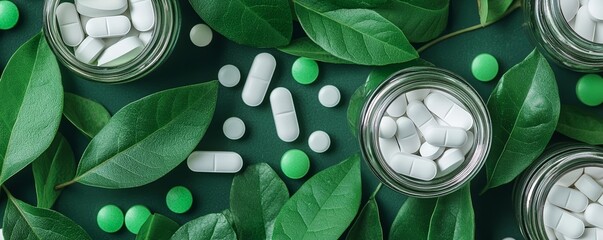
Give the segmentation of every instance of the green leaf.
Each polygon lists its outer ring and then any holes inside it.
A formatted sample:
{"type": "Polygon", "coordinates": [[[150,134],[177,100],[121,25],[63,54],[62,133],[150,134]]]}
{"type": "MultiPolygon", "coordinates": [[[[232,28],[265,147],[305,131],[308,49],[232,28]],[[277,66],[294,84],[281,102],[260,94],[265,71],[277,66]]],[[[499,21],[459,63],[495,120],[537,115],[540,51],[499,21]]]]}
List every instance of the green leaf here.
{"type": "Polygon", "coordinates": [[[75,178],[65,185],[75,181],[87,185],[105,188],[127,188],[140,186],[154,181],[168,173],[182,162],[194,149],[200,141],[211,122],[216,103],[218,86],[217,81],[176,88],[156,93],[129,104],[115,114],[108,123],[92,140],[84,152],[79,164],[75,178]]]}
{"type": "Polygon", "coordinates": [[[2,232],[5,239],[34,240],[71,240],[75,239],[82,240],[91,239],[84,229],[78,225],[73,221],[60,213],[53,210],[34,207],[15,198],[7,192],[8,198],[3,220],[2,232]]]}
{"type": "Polygon", "coordinates": [[[407,0],[389,0],[387,4],[381,6],[375,9],[375,11],[390,21],[402,30],[410,42],[426,42],[434,39],[441,35],[447,26],[449,13],[449,0],[431,0],[427,1],[407,0]]]}
{"type": "Polygon", "coordinates": [[[366,205],[362,209],[358,217],[350,229],[346,238],[346,240],[362,240],[371,239],[376,240],[383,239],[383,233],[379,213],[379,209],[375,198],[370,198],[366,205]]]}
{"type": "Polygon", "coordinates": [[[424,240],[438,240],[442,239],[469,240],[473,240],[475,236],[475,229],[474,214],[469,186],[467,185],[456,192],[446,196],[435,199],[426,199],[408,198],[400,209],[392,225],[390,233],[389,239],[424,240]]]}
{"type": "Polygon", "coordinates": [[[524,170],[543,152],[556,128],[560,112],[560,100],[554,73],[546,60],[536,49],[527,58],[504,74],[492,93],[488,101],[488,107],[491,117],[493,134],[491,148],[486,163],[488,182],[484,190],[502,185],[512,181],[524,170]]]}
{"type": "Polygon", "coordinates": [[[214,213],[203,216],[193,220],[180,227],[170,239],[177,240],[183,240],[187,239],[194,240],[237,240],[237,235],[223,214],[219,213],[214,213]]]}
{"type": "Polygon", "coordinates": [[[37,206],[41,208],[51,208],[60,194],[61,190],[56,190],[55,186],[73,178],[75,174],[75,159],[72,149],[66,139],[58,132],[50,147],[32,163],[32,167],[35,183],[37,202],[37,206]]]}
{"type": "Polygon", "coordinates": [[[329,0],[332,2],[342,7],[349,8],[371,8],[379,6],[387,2],[387,0],[329,0]]]}
{"type": "Polygon", "coordinates": [[[43,35],[40,33],[29,40],[16,51],[7,64],[0,79],[0,129],[0,159],[2,166],[0,172],[0,185],[8,179],[31,163],[49,147],[59,127],[63,103],[63,91],[59,66],[43,35]]]}
{"type": "Polygon", "coordinates": [[[236,233],[237,231],[237,229],[235,223],[234,217],[230,209],[226,209],[221,212],[227,220],[228,222],[234,230],[236,233]]]}
{"type": "Polygon", "coordinates": [[[238,174],[234,177],[230,193],[230,210],[233,216],[238,235],[240,239],[271,239],[274,227],[274,221],[281,208],[289,198],[289,193],[285,184],[271,167],[265,163],[261,163],[248,167],[242,174],[238,174]]]}
{"type": "Polygon", "coordinates": [[[317,61],[329,63],[340,64],[353,64],[352,62],[344,60],[334,56],[313,42],[310,38],[306,37],[302,37],[294,40],[288,45],[284,47],[277,49],[288,54],[296,56],[309,58],[317,61]]]}
{"type": "Polygon", "coordinates": [[[289,0],[188,0],[197,14],[209,25],[216,31],[223,35],[227,38],[237,43],[254,47],[268,48],[288,45],[292,35],[292,18],[289,0]]]}
{"type": "Polygon", "coordinates": [[[517,0],[477,0],[480,19],[480,24],[484,24],[496,21],[505,16],[511,7],[514,2],[517,2],[517,0]]]}
{"type": "Polygon", "coordinates": [[[63,113],[67,120],[72,123],[75,127],[88,137],[93,138],[109,121],[111,117],[108,111],[100,104],[94,101],[77,95],[72,93],[65,92],[64,99],[64,106],[63,113]]]}
{"type": "Polygon", "coordinates": [[[603,119],[600,115],[595,113],[594,111],[579,107],[567,105],[562,105],[561,108],[560,115],[556,131],[573,139],[593,145],[603,145],[603,119]]]}
{"type": "Polygon", "coordinates": [[[338,164],[320,172],[308,180],[290,199],[282,208],[276,219],[274,231],[273,235],[273,239],[336,239],[340,237],[353,220],[357,213],[360,205],[361,192],[360,159],[358,155],[355,155],[338,164]]]}
{"type": "Polygon", "coordinates": [[[323,0],[294,0],[297,16],[304,30],[311,39],[326,51],[339,58],[359,64],[366,65],[384,65],[405,62],[418,58],[418,54],[414,48],[408,41],[402,31],[393,24],[374,11],[367,9],[342,9],[335,5],[323,0]]]}
{"type": "Polygon", "coordinates": [[[149,217],[141,227],[136,237],[136,240],[169,240],[174,233],[179,229],[180,225],[174,221],[160,214],[155,213],[149,217]]]}

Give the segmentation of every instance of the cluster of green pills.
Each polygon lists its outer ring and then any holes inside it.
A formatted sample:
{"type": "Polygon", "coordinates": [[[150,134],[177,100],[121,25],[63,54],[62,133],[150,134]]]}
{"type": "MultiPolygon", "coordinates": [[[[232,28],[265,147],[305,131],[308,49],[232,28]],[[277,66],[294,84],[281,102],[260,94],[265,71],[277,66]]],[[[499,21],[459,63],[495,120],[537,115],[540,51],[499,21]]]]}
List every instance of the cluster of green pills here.
{"type": "Polygon", "coordinates": [[[13,2],[4,0],[0,0],[0,30],[7,30],[12,28],[17,24],[19,17],[19,12],[17,7],[13,2]]]}

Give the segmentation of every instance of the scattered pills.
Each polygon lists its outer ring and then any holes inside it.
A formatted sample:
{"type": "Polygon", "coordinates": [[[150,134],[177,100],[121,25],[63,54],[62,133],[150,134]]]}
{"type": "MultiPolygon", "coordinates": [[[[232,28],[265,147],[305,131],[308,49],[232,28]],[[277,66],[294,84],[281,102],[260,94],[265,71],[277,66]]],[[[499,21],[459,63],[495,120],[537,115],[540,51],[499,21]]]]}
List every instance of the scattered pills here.
{"type": "Polygon", "coordinates": [[[232,87],[236,86],[240,82],[241,76],[241,74],[239,70],[236,66],[228,64],[221,67],[218,73],[218,81],[225,87],[232,87]]]}
{"type": "Polygon", "coordinates": [[[330,148],[331,142],[330,136],[325,132],[323,131],[314,131],[310,136],[308,140],[308,143],[311,150],[317,153],[323,153],[327,151],[330,148]]]}
{"type": "Polygon", "coordinates": [[[293,149],[284,153],[281,159],[281,168],[284,174],[288,177],[292,179],[299,179],[303,177],[308,173],[310,166],[310,162],[309,157],[302,151],[297,149],[293,149]]]}
{"type": "Polygon", "coordinates": [[[270,99],[271,107],[276,128],[277,134],[280,139],[285,142],[293,142],[298,138],[300,130],[292,96],[289,90],[285,88],[280,87],[275,89],[274,89],[270,95],[270,99]]]}
{"type": "Polygon", "coordinates": [[[603,43],[603,0],[559,0],[562,13],[566,21],[574,31],[578,35],[588,41],[599,43],[603,43]]]}
{"type": "Polygon", "coordinates": [[[318,97],[319,98],[319,102],[325,107],[330,108],[334,107],[338,105],[341,99],[341,94],[338,88],[332,85],[326,85],[320,89],[318,97]]]}
{"type": "Polygon", "coordinates": [[[169,190],[166,196],[166,203],[168,207],[172,212],[180,214],[188,211],[192,207],[193,199],[192,194],[189,189],[183,186],[176,186],[169,190]]]}
{"type": "Polygon", "coordinates": [[[577,83],[576,88],[576,93],[579,100],[584,104],[588,106],[597,106],[603,103],[603,94],[600,92],[603,91],[603,79],[600,75],[594,74],[587,74],[580,78],[577,83]]]}
{"type": "Polygon", "coordinates": [[[213,33],[210,27],[204,24],[197,24],[191,28],[189,36],[192,43],[197,46],[200,47],[204,47],[210,44],[213,38],[213,33]]]}
{"type": "Polygon", "coordinates": [[[239,118],[235,117],[231,117],[226,120],[223,125],[223,130],[224,134],[228,139],[233,140],[237,140],[243,137],[245,133],[246,129],[246,127],[243,121],[239,118]]]}
{"type": "Polygon", "coordinates": [[[319,69],[318,65],[316,61],[305,57],[300,57],[293,63],[291,71],[293,77],[298,83],[306,85],[315,82],[319,74],[319,69]]]}
{"type": "Polygon", "coordinates": [[[250,107],[254,107],[258,106],[262,103],[264,98],[266,94],[276,68],[276,60],[271,54],[267,53],[260,53],[255,57],[245,83],[242,93],[242,98],[244,103],[250,107]]]}
{"type": "Polygon", "coordinates": [[[147,219],[151,214],[150,210],[144,206],[140,205],[136,205],[128,209],[125,215],[125,223],[126,227],[130,232],[137,235],[140,229],[147,219]]]}
{"type": "Polygon", "coordinates": [[[19,11],[17,7],[13,2],[5,0],[6,1],[0,1],[0,30],[7,30],[13,28],[17,23],[19,19],[19,11]]]}
{"type": "Polygon", "coordinates": [[[100,209],[97,215],[97,223],[100,229],[104,231],[109,233],[113,233],[119,231],[122,227],[124,223],[124,215],[120,208],[114,205],[106,205],[100,209]]]}
{"type": "Polygon", "coordinates": [[[242,168],[243,164],[243,160],[241,156],[235,152],[217,151],[196,151],[191,153],[187,159],[187,165],[191,171],[197,172],[214,173],[234,173],[239,172],[242,168]]]}
{"type": "Polygon", "coordinates": [[[484,53],[475,57],[472,63],[471,69],[473,74],[476,79],[481,81],[486,82],[493,80],[498,74],[499,66],[498,62],[495,57],[490,54],[484,53]]]}

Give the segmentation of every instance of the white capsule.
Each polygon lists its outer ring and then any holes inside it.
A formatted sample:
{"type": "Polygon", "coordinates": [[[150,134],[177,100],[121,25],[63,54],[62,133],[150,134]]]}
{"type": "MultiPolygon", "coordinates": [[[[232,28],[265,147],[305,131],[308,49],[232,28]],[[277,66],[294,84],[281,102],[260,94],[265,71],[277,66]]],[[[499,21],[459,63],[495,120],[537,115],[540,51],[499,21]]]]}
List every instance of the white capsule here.
{"type": "Polygon", "coordinates": [[[584,216],[587,222],[598,228],[603,228],[603,206],[599,204],[595,203],[593,203],[589,205],[588,206],[584,212],[584,216]]]}
{"type": "Polygon", "coordinates": [[[585,174],[583,174],[574,184],[575,188],[577,189],[589,198],[589,199],[593,201],[597,201],[603,194],[603,187],[602,187],[591,177],[585,174]]]}
{"type": "Polygon", "coordinates": [[[391,162],[389,162],[390,167],[396,172],[403,175],[425,181],[429,181],[434,179],[437,173],[437,167],[435,163],[431,160],[420,157],[415,155],[404,153],[399,153],[394,155],[393,156],[391,162]]]}
{"type": "Polygon", "coordinates": [[[584,212],[571,212],[569,213],[579,219],[584,223],[585,227],[593,227],[593,225],[587,222],[585,216],[584,217],[584,212]]]}
{"type": "Polygon", "coordinates": [[[403,94],[402,94],[397,97],[392,102],[388,107],[386,111],[389,116],[395,117],[399,117],[403,116],[406,111],[407,105],[407,100],[405,95],[403,94]]]}
{"type": "Polygon", "coordinates": [[[556,185],[565,186],[563,187],[568,187],[572,185],[582,176],[584,168],[578,168],[567,173],[560,178],[556,183],[556,185]]]}
{"type": "Polygon", "coordinates": [[[468,137],[466,131],[460,128],[452,127],[433,127],[423,130],[423,135],[426,141],[431,144],[435,146],[444,147],[451,147],[455,148],[462,147],[467,141],[468,137]]]}
{"type": "Polygon", "coordinates": [[[599,22],[597,25],[595,32],[595,42],[601,44],[603,44],[603,22],[599,22]]]}
{"type": "Polygon", "coordinates": [[[78,46],[83,40],[85,36],[82,30],[80,19],[75,8],[74,4],[66,2],[60,4],[56,9],[56,14],[60,32],[61,32],[61,37],[65,45],[72,47],[78,46]]]}
{"type": "Polygon", "coordinates": [[[420,155],[423,157],[428,159],[433,160],[441,156],[445,149],[445,148],[432,145],[426,142],[424,142],[421,146],[419,150],[420,155]]]}
{"type": "Polygon", "coordinates": [[[592,18],[588,9],[588,6],[583,6],[578,10],[575,21],[574,30],[578,35],[585,39],[589,41],[594,41],[594,39],[595,29],[597,24],[593,18],[592,18]]]}
{"type": "Polygon", "coordinates": [[[592,18],[598,21],[603,21],[603,0],[590,0],[588,4],[588,8],[591,16],[592,18]]]}
{"type": "Polygon", "coordinates": [[[555,230],[549,227],[545,227],[545,232],[547,236],[547,240],[557,240],[557,238],[555,234],[556,234],[555,230]]]}
{"type": "Polygon", "coordinates": [[[414,90],[406,93],[406,95],[408,103],[412,102],[413,101],[423,101],[427,95],[432,91],[428,89],[417,89],[419,90],[414,90]]]}
{"type": "Polygon", "coordinates": [[[594,179],[599,179],[603,178],[603,168],[599,167],[588,167],[584,168],[584,173],[589,175],[590,176],[594,179]]]}
{"type": "Polygon", "coordinates": [[[581,212],[585,210],[589,203],[589,200],[584,194],[577,190],[557,185],[553,186],[548,195],[547,200],[552,204],[565,209],[575,212],[581,212]]]}
{"type": "Polygon", "coordinates": [[[241,170],[243,165],[243,161],[241,157],[238,153],[234,152],[206,151],[196,151],[191,153],[187,159],[187,164],[190,170],[197,172],[220,173],[235,173],[241,170]]]}
{"type": "Polygon", "coordinates": [[[276,60],[271,54],[267,53],[259,53],[255,58],[253,62],[246,81],[242,93],[242,98],[245,104],[252,107],[258,106],[262,103],[274,73],[276,66],[276,60]]]}
{"type": "Polygon", "coordinates": [[[274,89],[270,95],[270,101],[274,120],[277,132],[277,134],[282,141],[288,142],[292,142],[296,140],[299,135],[300,131],[293,100],[292,96],[289,90],[285,88],[280,87],[275,89],[274,89]]]}
{"type": "Polygon", "coordinates": [[[78,61],[88,64],[92,63],[102,52],[105,47],[104,42],[102,40],[90,37],[87,37],[75,50],[75,56],[78,61]]]}
{"type": "Polygon", "coordinates": [[[553,229],[567,237],[576,238],[580,237],[583,234],[585,227],[583,222],[560,208],[550,204],[545,204],[543,213],[543,217],[544,225],[553,229]]]}
{"type": "Polygon", "coordinates": [[[129,19],[125,16],[115,16],[94,18],[90,19],[87,24],[85,29],[87,34],[92,37],[97,38],[107,38],[124,36],[129,32],[131,28],[131,24],[129,19]]]}
{"type": "Polygon", "coordinates": [[[218,75],[218,79],[221,84],[226,87],[233,87],[237,85],[240,82],[241,74],[239,70],[236,66],[228,64],[229,65],[225,65],[219,69],[218,75]]]}
{"type": "Polygon", "coordinates": [[[382,118],[379,127],[379,133],[380,137],[385,138],[391,138],[395,136],[398,127],[395,120],[392,118],[387,116],[382,118]]]}
{"type": "Polygon", "coordinates": [[[151,30],[154,26],[155,20],[155,14],[153,4],[151,0],[129,0],[130,12],[132,24],[137,30],[142,32],[151,30]]]}
{"type": "Polygon", "coordinates": [[[407,109],[407,114],[414,124],[418,127],[422,134],[424,134],[426,129],[439,126],[437,122],[429,110],[421,102],[413,101],[408,104],[407,109]]]}
{"type": "Polygon", "coordinates": [[[425,105],[432,113],[440,118],[451,126],[456,127],[462,128],[466,130],[470,130],[473,125],[474,120],[471,114],[463,108],[452,101],[447,97],[441,94],[436,92],[432,92],[425,98],[424,103],[425,105]]]}
{"type": "Polygon", "coordinates": [[[452,148],[445,151],[440,158],[436,159],[435,162],[438,168],[438,172],[437,176],[440,177],[449,174],[461,166],[465,159],[465,157],[461,150],[457,148],[452,148]]]}
{"type": "Polygon", "coordinates": [[[231,117],[226,120],[223,125],[223,132],[226,137],[231,140],[237,140],[241,139],[244,135],[246,131],[246,127],[244,122],[239,118],[235,117],[231,117]]]}
{"type": "Polygon", "coordinates": [[[325,107],[330,108],[334,107],[338,105],[341,99],[341,94],[338,88],[332,85],[326,85],[320,89],[318,96],[319,102],[325,107]]]}
{"type": "Polygon", "coordinates": [[[580,4],[579,0],[560,0],[560,4],[563,15],[566,21],[571,21],[575,17],[578,10],[580,6],[580,4]]]}
{"type": "Polygon", "coordinates": [[[381,154],[387,163],[390,163],[393,156],[394,155],[401,152],[401,151],[397,142],[395,138],[379,138],[379,149],[381,153],[381,154]]]}
{"type": "Polygon", "coordinates": [[[413,123],[410,119],[405,117],[402,117],[396,120],[397,127],[396,138],[399,145],[401,151],[407,153],[414,153],[418,151],[421,145],[421,142],[415,127],[413,123]]]}
{"type": "Polygon", "coordinates": [[[98,59],[98,66],[105,67],[110,67],[119,65],[123,64],[132,60],[141,53],[144,48],[144,44],[142,42],[139,38],[134,36],[123,39],[116,43],[108,47],[101,55],[98,59]]]}
{"type": "Polygon", "coordinates": [[[578,238],[565,238],[565,240],[603,240],[603,229],[595,228],[585,228],[583,235],[578,238]]]}
{"type": "Polygon", "coordinates": [[[461,152],[462,150],[463,155],[465,155],[469,153],[473,147],[475,139],[474,133],[470,131],[468,131],[466,132],[467,136],[467,139],[464,145],[460,147],[461,152]]]}
{"type": "Polygon", "coordinates": [[[323,153],[327,151],[330,147],[331,143],[330,137],[326,132],[322,131],[315,131],[310,135],[308,140],[308,144],[311,150],[317,153],[323,153]]]}
{"type": "Polygon", "coordinates": [[[139,36],[138,36],[142,42],[143,42],[145,46],[149,44],[152,39],[153,35],[153,31],[147,31],[145,32],[140,32],[139,36]]]}
{"type": "Polygon", "coordinates": [[[75,0],[75,4],[79,13],[86,16],[93,17],[98,17],[118,15],[124,13],[128,6],[127,0],[101,0],[103,1],[95,0],[75,0]]]}

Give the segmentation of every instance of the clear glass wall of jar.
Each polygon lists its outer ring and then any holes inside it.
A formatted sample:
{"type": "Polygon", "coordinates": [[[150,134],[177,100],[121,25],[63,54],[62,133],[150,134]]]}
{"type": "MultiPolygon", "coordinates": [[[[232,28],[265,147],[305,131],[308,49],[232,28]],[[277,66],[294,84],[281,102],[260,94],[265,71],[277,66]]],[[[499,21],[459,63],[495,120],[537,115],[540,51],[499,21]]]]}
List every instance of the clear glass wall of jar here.
{"type": "Polygon", "coordinates": [[[164,62],[169,57],[175,46],[180,33],[181,21],[181,14],[178,0],[152,0],[156,16],[152,39],[138,56],[130,62],[120,65],[112,67],[100,67],[80,62],[75,57],[72,48],[65,45],[62,40],[55,14],[55,10],[60,3],[65,1],[57,0],[46,0],[44,8],[44,33],[47,41],[59,61],[70,70],[83,78],[95,81],[107,83],[122,83],[140,79],[154,70],[164,62]]]}
{"type": "Polygon", "coordinates": [[[523,0],[523,5],[527,28],[532,39],[540,50],[559,65],[576,71],[585,72],[598,72],[603,71],[603,44],[599,44],[578,36],[564,18],[560,5],[560,0],[523,0]]]}
{"type": "Polygon", "coordinates": [[[591,167],[603,167],[603,149],[585,144],[576,144],[565,143],[555,145],[547,149],[544,154],[539,157],[531,167],[526,170],[516,182],[513,195],[515,210],[515,214],[519,224],[521,232],[526,239],[543,240],[547,240],[543,218],[543,211],[549,192],[556,182],[567,173],[578,168],[591,167]]]}
{"type": "Polygon", "coordinates": [[[473,178],[480,170],[484,164],[490,149],[492,134],[492,130],[490,116],[485,104],[477,92],[466,82],[460,77],[448,71],[439,68],[429,67],[411,67],[396,73],[386,80],[367,97],[359,117],[358,128],[358,136],[363,156],[371,169],[385,185],[399,192],[412,197],[427,198],[439,197],[456,191],[473,178]],[[386,162],[379,146],[379,128],[380,120],[384,115],[389,104],[399,95],[418,89],[429,89],[446,93],[459,100],[474,118],[474,128],[475,140],[473,146],[462,165],[452,173],[429,181],[423,181],[401,175],[393,171],[386,162]]]}

